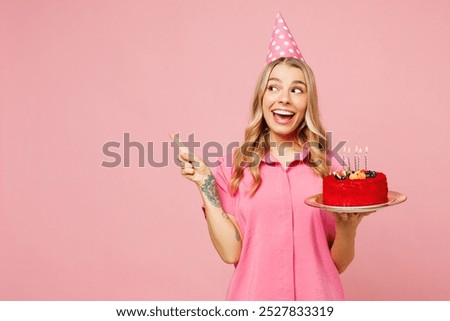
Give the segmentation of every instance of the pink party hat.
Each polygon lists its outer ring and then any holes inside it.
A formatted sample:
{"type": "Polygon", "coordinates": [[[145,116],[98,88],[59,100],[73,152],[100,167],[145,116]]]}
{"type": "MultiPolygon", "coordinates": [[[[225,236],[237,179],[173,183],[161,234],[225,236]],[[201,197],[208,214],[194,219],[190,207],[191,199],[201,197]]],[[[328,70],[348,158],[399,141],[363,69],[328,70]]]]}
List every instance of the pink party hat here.
{"type": "Polygon", "coordinates": [[[296,58],[300,60],[304,60],[304,59],[288,27],[281,13],[277,13],[275,24],[273,30],[272,36],[269,47],[268,53],[266,59],[266,64],[267,64],[281,57],[292,57],[296,58]]]}

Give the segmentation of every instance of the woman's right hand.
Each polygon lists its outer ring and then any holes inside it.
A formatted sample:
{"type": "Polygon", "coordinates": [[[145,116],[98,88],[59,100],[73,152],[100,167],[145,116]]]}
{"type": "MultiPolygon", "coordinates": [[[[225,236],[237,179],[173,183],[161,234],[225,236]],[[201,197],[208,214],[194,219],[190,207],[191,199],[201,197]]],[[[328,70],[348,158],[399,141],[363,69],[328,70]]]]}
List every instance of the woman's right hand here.
{"type": "Polygon", "coordinates": [[[175,142],[179,149],[179,154],[178,159],[180,162],[181,174],[186,178],[196,183],[199,188],[211,173],[211,171],[208,166],[204,163],[202,159],[196,155],[189,153],[188,148],[184,144],[179,141],[179,136],[177,135],[169,134],[170,138],[175,142]]]}
{"type": "Polygon", "coordinates": [[[190,154],[186,147],[180,147],[180,153],[178,158],[181,163],[181,174],[186,178],[194,182],[200,187],[204,182],[211,174],[210,168],[205,164],[201,158],[196,155],[190,154]]]}

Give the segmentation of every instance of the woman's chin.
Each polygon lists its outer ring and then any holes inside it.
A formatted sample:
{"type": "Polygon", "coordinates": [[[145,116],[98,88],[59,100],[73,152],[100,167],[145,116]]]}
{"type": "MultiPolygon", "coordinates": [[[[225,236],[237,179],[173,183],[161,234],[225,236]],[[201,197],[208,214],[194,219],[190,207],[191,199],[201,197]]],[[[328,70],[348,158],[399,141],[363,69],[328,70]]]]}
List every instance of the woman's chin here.
{"type": "Polygon", "coordinates": [[[283,130],[271,129],[271,139],[279,142],[286,141],[292,141],[295,139],[296,135],[296,131],[287,129],[283,130]]]}

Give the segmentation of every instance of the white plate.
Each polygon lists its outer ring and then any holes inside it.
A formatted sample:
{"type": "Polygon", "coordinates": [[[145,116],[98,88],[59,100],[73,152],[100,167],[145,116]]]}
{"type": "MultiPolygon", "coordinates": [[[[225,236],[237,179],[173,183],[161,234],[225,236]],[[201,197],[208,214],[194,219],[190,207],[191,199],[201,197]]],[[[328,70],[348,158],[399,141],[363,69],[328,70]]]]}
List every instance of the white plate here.
{"type": "Polygon", "coordinates": [[[365,206],[335,206],[327,205],[323,204],[322,194],[313,195],[305,199],[305,203],[310,206],[320,208],[327,211],[341,213],[361,213],[375,211],[384,208],[384,207],[396,205],[406,201],[407,197],[403,194],[398,192],[392,191],[388,191],[388,202],[380,204],[371,205],[365,206]]]}

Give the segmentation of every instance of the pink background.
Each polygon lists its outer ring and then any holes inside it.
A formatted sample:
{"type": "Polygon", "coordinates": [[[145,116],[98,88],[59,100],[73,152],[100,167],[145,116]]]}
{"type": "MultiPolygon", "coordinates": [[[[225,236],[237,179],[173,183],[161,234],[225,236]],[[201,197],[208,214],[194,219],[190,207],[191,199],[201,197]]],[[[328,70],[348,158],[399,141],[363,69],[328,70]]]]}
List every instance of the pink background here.
{"type": "Polygon", "coordinates": [[[162,159],[162,143],[168,141],[168,132],[180,132],[185,139],[191,132],[202,145],[213,140],[225,145],[242,139],[256,78],[263,65],[276,13],[281,10],[304,55],[316,73],[323,116],[328,130],[333,132],[335,142],[348,139],[351,147],[369,145],[370,167],[387,172],[390,188],[408,195],[407,203],[378,212],[363,221],[358,232],[356,259],[342,277],[348,300],[450,300],[449,209],[443,205],[448,199],[448,111],[450,104],[450,43],[448,39],[450,5],[448,1],[360,1],[356,0],[276,1],[142,1],[33,1],[1,0],[0,11],[0,300],[223,300],[233,267],[222,263],[212,247],[200,208],[200,198],[193,184],[183,179],[171,159],[167,168],[139,167],[137,149],[132,149],[131,167],[104,168],[100,163],[113,160],[102,153],[102,145],[109,141],[123,142],[123,133],[130,133],[132,141],[154,142],[156,160],[162,159]]]}

